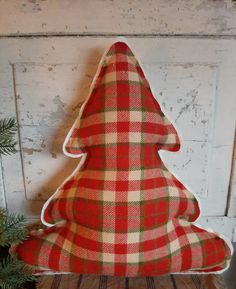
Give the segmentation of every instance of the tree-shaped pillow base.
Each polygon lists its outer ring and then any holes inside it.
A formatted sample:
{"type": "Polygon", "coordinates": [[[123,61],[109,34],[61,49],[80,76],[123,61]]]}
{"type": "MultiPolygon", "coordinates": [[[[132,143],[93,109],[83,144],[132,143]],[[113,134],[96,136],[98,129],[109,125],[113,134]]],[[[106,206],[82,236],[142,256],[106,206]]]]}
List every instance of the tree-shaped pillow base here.
{"type": "Polygon", "coordinates": [[[158,153],[159,149],[178,151],[180,147],[179,139],[176,130],[163,113],[152,93],[148,82],[136,58],[126,43],[118,41],[114,43],[103,56],[89,94],[74,125],[67,136],[64,147],[65,154],[82,158],[79,166],[46,203],[42,211],[42,222],[51,227],[32,235],[20,245],[12,247],[11,251],[17,253],[19,258],[36,268],[55,271],[123,276],[151,276],[177,272],[214,272],[227,268],[232,254],[230,246],[224,239],[193,224],[200,214],[199,206],[196,198],[176,177],[167,170],[158,153]]]}

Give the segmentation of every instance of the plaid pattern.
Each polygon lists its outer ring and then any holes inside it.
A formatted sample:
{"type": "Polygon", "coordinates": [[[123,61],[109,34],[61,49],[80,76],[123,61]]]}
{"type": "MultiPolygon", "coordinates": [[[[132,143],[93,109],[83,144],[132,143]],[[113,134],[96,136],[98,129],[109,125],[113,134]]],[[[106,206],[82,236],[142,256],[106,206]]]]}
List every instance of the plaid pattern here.
{"type": "Polygon", "coordinates": [[[198,218],[200,212],[197,200],[191,192],[167,170],[157,152],[161,149],[177,152],[181,146],[175,129],[162,112],[152,93],[149,85],[142,70],[130,49],[125,43],[117,42],[111,46],[104,59],[93,88],[81,116],[76,122],[65,147],[70,154],[87,153],[86,159],[81,169],[73,174],[58,190],[58,192],[48,205],[43,215],[44,221],[56,225],[36,234],[32,234],[28,240],[13,250],[27,263],[45,269],[75,273],[123,276],[147,276],[186,271],[216,271],[225,267],[228,263],[231,253],[225,241],[214,234],[201,229],[190,223],[198,218]]]}

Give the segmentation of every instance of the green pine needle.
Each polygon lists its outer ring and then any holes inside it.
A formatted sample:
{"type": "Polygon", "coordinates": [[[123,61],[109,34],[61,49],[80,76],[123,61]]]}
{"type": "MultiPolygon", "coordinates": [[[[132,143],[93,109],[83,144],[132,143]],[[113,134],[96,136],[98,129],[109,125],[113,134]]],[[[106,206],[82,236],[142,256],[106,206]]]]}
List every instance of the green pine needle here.
{"type": "Polygon", "coordinates": [[[22,286],[25,282],[29,281],[36,280],[36,276],[32,276],[32,271],[30,267],[25,264],[21,261],[9,255],[0,263],[0,288],[3,289],[17,289],[22,288],[22,286]]]}
{"type": "Polygon", "coordinates": [[[16,147],[15,149],[16,143],[14,139],[14,136],[17,130],[17,124],[15,119],[14,118],[10,118],[8,119],[4,119],[0,120],[0,155],[3,154],[5,155],[15,153],[16,151],[16,147]]]}
{"type": "Polygon", "coordinates": [[[7,215],[6,209],[0,208],[0,246],[7,246],[11,244],[12,243],[18,243],[25,239],[27,236],[27,230],[25,227],[25,218],[23,215],[15,214],[11,214],[7,215]]]}
{"type": "Polygon", "coordinates": [[[14,118],[11,118],[7,119],[1,119],[0,122],[0,135],[3,136],[13,136],[17,130],[17,124],[15,119],[14,118]]]}
{"type": "Polygon", "coordinates": [[[16,151],[15,145],[16,147],[16,142],[11,139],[5,138],[1,138],[0,141],[0,154],[6,155],[16,153],[17,149],[16,151]]]}

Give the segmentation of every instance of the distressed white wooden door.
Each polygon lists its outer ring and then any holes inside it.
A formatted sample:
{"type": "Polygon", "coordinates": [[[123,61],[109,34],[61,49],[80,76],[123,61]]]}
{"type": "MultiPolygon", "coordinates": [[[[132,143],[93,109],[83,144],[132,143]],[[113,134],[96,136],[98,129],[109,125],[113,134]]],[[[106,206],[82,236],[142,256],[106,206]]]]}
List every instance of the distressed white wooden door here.
{"type": "MultiPolygon", "coordinates": [[[[1,201],[11,211],[23,212],[30,219],[38,218],[42,205],[67,176],[71,174],[79,160],[66,157],[62,154],[62,144],[67,132],[78,114],[81,105],[87,94],[101,56],[113,38],[103,37],[44,37],[40,38],[1,38],[0,43],[0,117],[11,116],[16,117],[19,125],[18,136],[19,152],[13,156],[1,158],[2,173],[0,177],[1,201]]],[[[162,156],[168,168],[188,187],[200,197],[202,206],[202,223],[211,222],[211,226],[224,232],[231,238],[235,238],[233,230],[236,218],[227,216],[228,194],[234,136],[235,115],[236,67],[236,41],[232,39],[214,39],[130,37],[128,40],[136,55],[141,62],[154,94],[166,114],[174,124],[181,137],[182,147],[178,153],[162,152],[162,156]]]]}

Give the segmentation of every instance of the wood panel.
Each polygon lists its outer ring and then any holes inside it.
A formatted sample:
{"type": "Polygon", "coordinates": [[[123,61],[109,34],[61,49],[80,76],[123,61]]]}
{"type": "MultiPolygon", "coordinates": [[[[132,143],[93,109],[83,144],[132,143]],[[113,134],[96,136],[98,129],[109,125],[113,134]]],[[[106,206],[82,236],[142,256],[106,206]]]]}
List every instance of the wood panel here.
{"type": "Polygon", "coordinates": [[[17,101],[18,110],[21,129],[21,136],[23,163],[26,181],[26,193],[27,199],[35,200],[33,199],[45,200],[51,195],[67,176],[71,174],[79,160],[70,160],[62,154],[62,145],[66,135],[78,114],[82,102],[89,88],[92,76],[96,67],[93,66],[85,67],[85,65],[65,64],[34,64],[24,63],[15,65],[15,69],[17,101]]]}
{"type": "Polygon", "coordinates": [[[87,0],[89,1],[79,0],[75,1],[71,0],[62,1],[52,0],[48,1],[36,0],[2,0],[0,3],[0,35],[49,34],[65,34],[67,35],[75,33],[84,34],[117,34],[121,35],[132,34],[144,34],[148,35],[159,34],[181,35],[188,34],[199,36],[204,35],[235,35],[236,31],[236,4],[231,0],[220,0],[216,1],[210,0],[146,0],[148,1],[136,0],[129,1],[123,0],[87,0]]]}
{"type": "MultiPolygon", "coordinates": [[[[1,160],[2,174],[4,187],[2,187],[3,200],[6,200],[6,204],[4,204],[10,211],[14,211],[23,212],[27,215],[27,211],[21,204],[26,202],[25,197],[25,193],[24,176],[22,168],[22,163],[20,135],[20,127],[18,127],[18,132],[16,135],[17,147],[17,153],[13,155],[7,156],[2,155],[1,160]]],[[[14,77],[13,68],[11,64],[7,64],[6,57],[3,63],[0,64],[0,89],[1,93],[0,98],[1,102],[0,109],[0,117],[3,118],[14,117],[18,120],[17,113],[16,102],[14,86],[14,77]]],[[[1,61],[4,58],[0,57],[1,61]]]]}
{"type": "Polygon", "coordinates": [[[87,289],[85,288],[95,289],[99,288],[120,289],[126,288],[133,289],[140,288],[144,289],[155,288],[162,289],[171,288],[175,289],[179,288],[184,289],[193,289],[197,288],[212,289],[226,289],[226,288],[223,276],[219,274],[189,274],[185,273],[169,274],[160,276],[146,277],[139,277],[131,278],[133,277],[110,276],[88,275],[90,274],[73,274],[69,273],[59,274],[61,273],[56,274],[51,272],[46,273],[38,278],[37,283],[37,287],[40,289],[46,289],[53,288],[62,289],[69,288],[73,289],[78,288],[78,284],[81,289],[87,289]]]}
{"type": "Polygon", "coordinates": [[[234,242],[236,242],[236,234],[235,230],[236,224],[236,218],[232,217],[214,217],[216,216],[208,217],[204,217],[202,216],[196,223],[201,225],[204,228],[210,228],[216,232],[217,232],[222,235],[226,236],[226,237],[234,242]]]}

